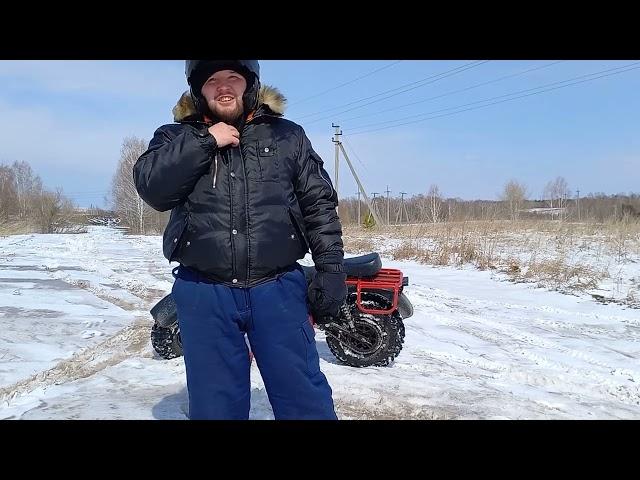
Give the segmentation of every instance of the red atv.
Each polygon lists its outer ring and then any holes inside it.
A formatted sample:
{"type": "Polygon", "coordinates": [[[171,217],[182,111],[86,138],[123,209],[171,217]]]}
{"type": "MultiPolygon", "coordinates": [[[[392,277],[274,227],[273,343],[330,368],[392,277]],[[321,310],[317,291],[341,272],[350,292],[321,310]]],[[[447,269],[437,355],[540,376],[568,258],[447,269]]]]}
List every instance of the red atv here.
{"type": "MultiPolygon", "coordinates": [[[[403,292],[403,288],[408,285],[408,278],[403,276],[401,270],[383,268],[378,253],[372,253],[363,256],[346,258],[344,264],[347,277],[348,296],[341,309],[339,319],[328,324],[316,326],[325,332],[327,345],[339,362],[353,367],[382,366],[389,365],[400,353],[404,341],[405,331],[403,320],[413,315],[413,306],[403,292]]],[[[151,341],[154,349],[165,360],[182,356],[182,348],[175,304],[170,293],[157,303],[150,312],[155,321],[151,331],[151,341]]],[[[303,267],[309,285],[315,273],[314,267],[303,267]]]]}

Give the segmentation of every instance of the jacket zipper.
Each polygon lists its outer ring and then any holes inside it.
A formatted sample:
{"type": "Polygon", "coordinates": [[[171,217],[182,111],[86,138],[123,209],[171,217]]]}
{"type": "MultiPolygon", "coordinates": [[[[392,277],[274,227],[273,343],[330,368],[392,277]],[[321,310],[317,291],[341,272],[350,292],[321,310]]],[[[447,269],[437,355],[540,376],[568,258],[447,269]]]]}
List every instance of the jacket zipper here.
{"type": "Polygon", "coordinates": [[[247,270],[245,283],[249,284],[250,279],[251,248],[250,241],[249,227],[250,223],[249,218],[249,207],[248,188],[246,174],[245,164],[245,160],[241,149],[239,145],[239,151],[242,164],[243,171],[245,172],[243,175],[244,180],[245,200],[245,214],[246,222],[247,264],[247,270]]]}
{"type": "MultiPolygon", "coordinates": [[[[233,192],[232,182],[229,182],[230,218],[232,227],[234,223],[233,200],[233,192]]],[[[234,238],[231,239],[232,261],[232,276],[235,277],[236,273],[236,252],[234,238]]],[[[213,188],[216,189],[218,166],[218,162],[219,154],[216,153],[214,160],[213,188]]],[[[248,206],[248,193],[246,176],[244,176],[245,190],[245,200],[247,224],[247,233],[249,228],[248,206]]],[[[247,240],[247,277],[244,283],[249,284],[250,264],[250,247],[249,240],[247,240]]],[[[241,133],[241,137],[247,125],[261,115],[252,117],[250,121],[245,124],[241,133]]],[[[244,171],[244,157],[243,157],[240,145],[238,145],[242,163],[242,167],[244,171]]],[[[232,155],[229,155],[229,165],[231,165],[232,159],[232,155]]]]}
{"type": "MultiPolygon", "coordinates": [[[[234,227],[234,218],[233,195],[233,187],[231,182],[229,182],[229,193],[230,215],[230,225],[233,230],[234,227]]],[[[231,245],[232,267],[232,277],[235,278],[236,276],[236,255],[235,240],[231,234],[231,245]]],[[[230,171],[232,167],[233,161],[233,157],[231,152],[227,151],[228,163],[228,171],[230,171]]]]}

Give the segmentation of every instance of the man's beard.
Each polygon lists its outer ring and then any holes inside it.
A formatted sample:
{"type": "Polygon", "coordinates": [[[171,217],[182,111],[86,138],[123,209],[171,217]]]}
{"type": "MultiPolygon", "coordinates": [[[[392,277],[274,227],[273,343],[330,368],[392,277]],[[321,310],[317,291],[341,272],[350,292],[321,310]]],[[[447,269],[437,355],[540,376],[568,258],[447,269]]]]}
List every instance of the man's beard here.
{"type": "Polygon", "coordinates": [[[225,123],[233,125],[237,123],[242,120],[244,109],[242,99],[240,99],[236,102],[233,110],[229,110],[228,108],[222,109],[218,109],[218,104],[214,101],[210,102],[213,104],[213,109],[211,104],[208,105],[210,110],[214,117],[225,123]]]}

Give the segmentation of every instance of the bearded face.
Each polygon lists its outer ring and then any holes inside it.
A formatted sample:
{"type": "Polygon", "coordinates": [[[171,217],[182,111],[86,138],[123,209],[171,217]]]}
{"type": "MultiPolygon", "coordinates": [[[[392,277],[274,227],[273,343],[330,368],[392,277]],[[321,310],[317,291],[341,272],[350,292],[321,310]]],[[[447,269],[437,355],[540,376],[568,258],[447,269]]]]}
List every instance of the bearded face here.
{"type": "Polygon", "coordinates": [[[246,79],[240,74],[232,70],[222,70],[211,75],[203,85],[201,92],[212,114],[224,122],[231,124],[240,118],[244,112],[244,106],[242,97],[246,89],[247,85],[246,79]]]}

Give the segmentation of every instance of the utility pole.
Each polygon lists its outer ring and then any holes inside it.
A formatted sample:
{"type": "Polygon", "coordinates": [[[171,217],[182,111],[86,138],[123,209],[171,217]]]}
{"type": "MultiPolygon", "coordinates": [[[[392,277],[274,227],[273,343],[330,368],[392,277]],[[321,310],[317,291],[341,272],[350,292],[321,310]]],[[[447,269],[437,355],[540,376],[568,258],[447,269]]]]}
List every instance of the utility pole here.
{"type": "Polygon", "coordinates": [[[383,224],[378,214],[374,208],[373,208],[368,196],[351,162],[344,147],[341,142],[337,138],[336,142],[343,154],[353,176],[362,194],[377,225],[381,225],[383,224]]]}
{"type": "Polygon", "coordinates": [[[390,219],[389,215],[390,209],[390,203],[389,194],[390,192],[388,184],[387,186],[387,190],[385,191],[387,195],[387,207],[386,224],[389,225],[390,223],[390,219]]]}
{"type": "Polygon", "coordinates": [[[409,219],[408,214],[405,203],[404,202],[404,195],[408,194],[406,192],[400,192],[401,198],[399,207],[396,216],[396,224],[401,223],[402,223],[402,215],[403,211],[405,212],[406,222],[409,223],[409,219]]]}
{"type": "Polygon", "coordinates": [[[339,180],[339,162],[340,140],[340,136],[342,133],[339,126],[332,123],[332,127],[335,128],[335,136],[333,140],[332,140],[335,145],[335,160],[334,183],[334,190],[336,191],[336,195],[338,196],[339,186],[338,182],[339,180]]]}
{"type": "MultiPolygon", "coordinates": [[[[373,215],[375,220],[377,215],[376,204],[376,199],[379,194],[378,192],[373,192],[372,194],[373,198],[372,203],[372,208],[370,208],[371,215],[373,215]]],[[[382,223],[379,224],[382,225],[382,223]]]]}
{"type": "Polygon", "coordinates": [[[578,188],[577,190],[577,208],[578,218],[578,222],[580,222],[580,204],[579,206],[580,198],[580,192],[578,188]]]}
{"type": "Polygon", "coordinates": [[[357,224],[360,225],[361,219],[361,204],[360,197],[361,193],[359,189],[357,192],[357,216],[357,224]]]}

